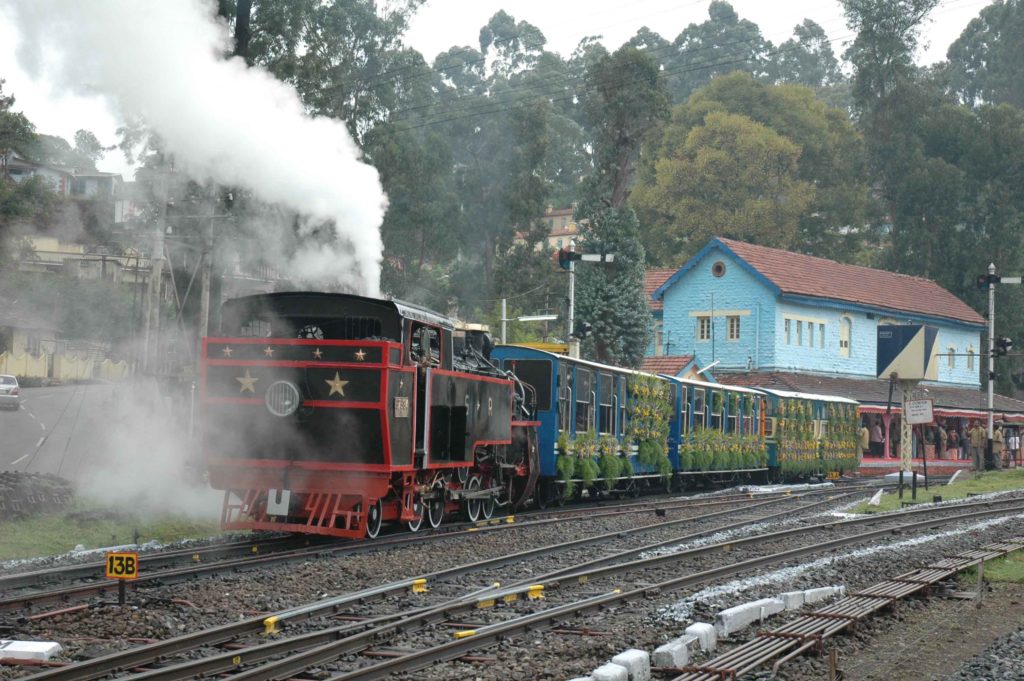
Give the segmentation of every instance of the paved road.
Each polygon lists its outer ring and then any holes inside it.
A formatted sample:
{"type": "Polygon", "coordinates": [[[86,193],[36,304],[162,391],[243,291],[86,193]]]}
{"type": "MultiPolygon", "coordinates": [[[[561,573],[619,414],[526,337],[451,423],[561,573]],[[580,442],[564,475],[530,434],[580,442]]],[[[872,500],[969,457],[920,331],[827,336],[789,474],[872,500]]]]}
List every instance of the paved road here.
{"type": "Polygon", "coordinates": [[[59,474],[72,479],[77,477],[99,445],[99,440],[108,424],[107,414],[116,390],[112,385],[76,385],[39,388],[22,388],[22,407],[17,411],[0,411],[0,469],[59,474]]]}

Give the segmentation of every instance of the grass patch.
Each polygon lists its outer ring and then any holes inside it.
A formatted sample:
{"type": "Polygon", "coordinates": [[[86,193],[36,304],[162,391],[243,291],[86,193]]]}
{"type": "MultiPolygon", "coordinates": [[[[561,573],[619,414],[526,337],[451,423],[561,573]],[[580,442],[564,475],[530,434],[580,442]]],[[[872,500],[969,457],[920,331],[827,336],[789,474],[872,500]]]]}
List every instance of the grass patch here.
{"type": "MultiPolygon", "coordinates": [[[[920,484],[917,490],[917,502],[931,502],[934,495],[941,495],[944,501],[966,498],[970,494],[981,494],[1018,489],[1024,489],[1024,468],[1010,470],[985,472],[976,477],[973,473],[961,473],[956,482],[951,485],[939,485],[931,484],[927,490],[920,484]]],[[[869,506],[866,501],[852,509],[852,513],[879,513],[901,509],[897,490],[883,494],[880,506],[869,506]]],[[[903,501],[911,501],[910,490],[908,485],[904,491],[903,501]]]]}
{"type": "Polygon", "coordinates": [[[77,501],[64,511],[18,520],[0,522],[0,560],[38,557],[63,553],[73,549],[80,544],[89,549],[132,542],[137,531],[139,543],[152,540],[167,542],[188,538],[201,538],[222,534],[217,522],[199,520],[182,515],[150,516],[120,512],[94,504],[77,501]]]}
{"type": "MultiPolygon", "coordinates": [[[[1016,551],[1006,556],[987,562],[984,569],[984,576],[986,580],[993,582],[1003,582],[1017,584],[1024,584],[1024,551],[1016,551]]],[[[961,580],[968,584],[977,584],[977,568],[971,568],[961,573],[961,580]]]]}

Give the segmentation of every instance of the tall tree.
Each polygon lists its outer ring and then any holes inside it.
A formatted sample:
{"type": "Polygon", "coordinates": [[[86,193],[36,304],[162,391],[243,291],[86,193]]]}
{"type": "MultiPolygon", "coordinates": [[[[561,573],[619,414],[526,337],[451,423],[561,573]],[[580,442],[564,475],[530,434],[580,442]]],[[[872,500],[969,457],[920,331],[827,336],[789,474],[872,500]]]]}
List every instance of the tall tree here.
{"type": "Polygon", "coordinates": [[[806,19],[794,28],[794,36],[779,46],[771,62],[770,71],[775,79],[782,82],[800,84],[815,88],[831,86],[841,82],[842,75],[828,37],[820,25],[810,19],[806,19]]]}
{"type": "MultiPolygon", "coordinates": [[[[845,112],[824,105],[810,88],[797,85],[770,85],[743,72],[718,77],[695,93],[687,104],[678,106],[672,124],[648,147],[641,186],[661,184],[668,178],[657,178],[659,163],[668,168],[681,159],[678,152],[692,129],[702,124],[709,113],[719,111],[743,116],[794,143],[800,149],[792,179],[813,186],[813,199],[797,217],[798,227],[793,239],[802,251],[842,260],[855,259],[860,249],[858,240],[872,206],[865,164],[863,141],[845,112]]],[[[673,197],[670,182],[661,187],[670,192],[665,205],[651,205],[649,196],[644,196],[641,213],[645,217],[649,208],[656,214],[667,215],[675,231],[698,217],[667,210],[673,201],[684,199],[686,192],[673,197]]],[[[660,237],[652,235],[646,242],[650,250],[659,253],[674,240],[658,244],[660,237]]],[[[758,201],[765,199],[755,181],[747,187],[758,201]]],[[[787,210],[765,224],[766,229],[785,215],[793,216],[787,210]]],[[[665,218],[651,220],[652,225],[664,224],[665,218]]],[[[748,231],[756,235],[756,226],[751,224],[748,231]]],[[[736,227],[748,223],[741,216],[736,227]]],[[[709,226],[698,233],[707,235],[709,226]]],[[[719,180],[729,184],[727,176],[719,180]]],[[[786,208],[796,208],[790,201],[786,208]]],[[[737,201],[742,192],[733,195],[737,201]]]]}
{"type": "Polygon", "coordinates": [[[628,45],[593,62],[587,72],[588,93],[584,109],[594,148],[594,172],[585,185],[576,214],[582,226],[582,249],[592,252],[615,253],[613,266],[580,266],[576,309],[578,319],[592,324],[593,334],[583,349],[596,360],[637,366],[651,337],[651,318],[643,292],[645,254],[639,238],[639,223],[627,200],[641,144],[652,128],[668,114],[668,100],[665,83],[654,60],[636,48],[628,45]]]}
{"type": "Polygon", "coordinates": [[[15,97],[9,94],[5,95],[3,91],[4,80],[0,78],[0,162],[2,166],[0,174],[0,179],[7,177],[7,157],[13,151],[19,151],[23,153],[36,142],[35,127],[22,113],[14,111],[15,97]]]}
{"type": "Polygon", "coordinates": [[[674,102],[684,101],[692,92],[712,79],[715,75],[740,70],[760,77],[768,75],[768,56],[772,48],[771,43],[764,39],[758,26],[749,20],[740,18],[731,4],[722,0],[713,0],[708,7],[709,19],[701,24],[691,24],[675,38],[670,59],[666,59],[666,70],[669,90],[674,102]]]}
{"type": "Polygon", "coordinates": [[[663,148],[657,153],[650,173],[645,173],[636,191],[636,203],[649,228],[645,241],[655,261],[671,266],[678,265],[711,237],[717,235],[786,248],[796,246],[800,222],[814,198],[814,185],[798,178],[800,147],[783,135],[745,116],[718,111],[711,112],[696,126],[686,119],[684,108],[666,129],[663,148]]]}
{"type": "Polygon", "coordinates": [[[971,106],[983,103],[1005,103],[1024,108],[1024,71],[1021,67],[1024,62],[1024,4],[1019,0],[996,0],[992,4],[982,10],[977,18],[973,19],[949,49],[947,55],[951,86],[964,102],[971,106]]]}

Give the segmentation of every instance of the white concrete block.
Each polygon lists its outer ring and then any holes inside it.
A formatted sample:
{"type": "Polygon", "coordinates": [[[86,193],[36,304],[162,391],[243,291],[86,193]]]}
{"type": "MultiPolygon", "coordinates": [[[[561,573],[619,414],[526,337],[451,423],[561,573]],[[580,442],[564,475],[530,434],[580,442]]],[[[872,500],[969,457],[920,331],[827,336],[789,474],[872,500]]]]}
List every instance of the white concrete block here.
{"type": "Polygon", "coordinates": [[[804,593],[805,599],[805,603],[810,604],[841,596],[845,593],[845,587],[841,586],[830,586],[806,590],[804,593]]]}
{"type": "Polygon", "coordinates": [[[805,602],[805,596],[804,591],[794,591],[780,594],[779,597],[782,600],[786,610],[794,610],[802,608],[805,602]]]}
{"type": "MultiPolygon", "coordinates": [[[[904,485],[911,485],[913,481],[911,475],[917,476],[917,484],[922,486],[925,482],[925,476],[918,472],[914,471],[915,472],[904,472],[904,485]]],[[[898,484],[899,480],[899,472],[893,472],[885,475],[883,479],[886,484],[898,484]]]]}
{"type": "Polygon", "coordinates": [[[651,677],[651,671],[650,656],[646,651],[637,649],[629,649],[614,656],[611,661],[613,664],[617,664],[627,669],[629,677],[629,681],[650,681],[651,677]]]}
{"type": "Polygon", "coordinates": [[[591,672],[591,678],[595,681],[629,681],[629,673],[627,669],[620,665],[612,663],[606,663],[591,672]]]}
{"type": "Polygon", "coordinates": [[[695,623],[686,628],[685,634],[697,637],[701,649],[705,652],[713,652],[717,645],[717,634],[714,626],[707,623],[695,623]]]}
{"type": "Polygon", "coordinates": [[[61,651],[60,643],[43,641],[0,640],[0,659],[27,660],[35,660],[46,661],[61,651]]]}
{"type": "Polygon", "coordinates": [[[716,616],[715,627],[718,635],[724,637],[743,629],[753,623],[762,621],[769,616],[783,611],[786,607],[780,598],[766,598],[733,607],[722,611],[716,616]]]}
{"type": "Polygon", "coordinates": [[[685,635],[660,646],[654,651],[653,662],[656,667],[679,668],[688,664],[693,655],[700,651],[700,641],[695,635],[685,635]]]}
{"type": "Polygon", "coordinates": [[[570,681],[593,681],[593,677],[589,676],[584,676],[586,677],[579,677],[569,680],[570,681]]]}

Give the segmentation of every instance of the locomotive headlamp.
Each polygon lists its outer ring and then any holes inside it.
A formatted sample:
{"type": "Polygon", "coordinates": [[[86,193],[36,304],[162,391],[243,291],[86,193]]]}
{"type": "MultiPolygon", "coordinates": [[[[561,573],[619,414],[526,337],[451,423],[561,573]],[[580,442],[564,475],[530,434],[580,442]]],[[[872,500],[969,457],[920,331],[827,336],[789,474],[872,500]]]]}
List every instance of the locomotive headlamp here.
{"type": "Polygon", "coordinates": [[[295,413],[301,404],[301,395],[299,389],[295,384],[288,381],[277,381],[268,388],[265,395],[265,404],[270,413],[279,417],[286,417],[295,413]]]}

